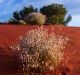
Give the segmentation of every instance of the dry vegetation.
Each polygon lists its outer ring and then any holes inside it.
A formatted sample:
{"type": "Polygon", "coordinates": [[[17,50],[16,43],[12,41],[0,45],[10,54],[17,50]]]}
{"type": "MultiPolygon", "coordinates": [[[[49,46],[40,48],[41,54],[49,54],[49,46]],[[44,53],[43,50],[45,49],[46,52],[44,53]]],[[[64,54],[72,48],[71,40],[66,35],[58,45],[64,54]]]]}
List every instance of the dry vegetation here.
{"type": "Polygon", "coordinates": [[[27,33],[25,36],[21,36],[20,39],[20,43],[16,46],[11,48],[15,49],[13,50],[18,50],[19,52],[19,58],[23,61],[21,62],[22,64],[22,69],[23,71],[28,73],[28,74],[32,72],[45,72],[50,70],[54,70],[58,65],[61,61],[63,57],[64,50],[63,50],[66,46],[67,43],[69,39],[68,37],[64,37],[59,35],[57,35],[53,33],[49,34],[48,31],[48,29],[45,29],[45,28],[41,26],[42,27],[36,28],[38,29],[31,30],[28,32],[27,33]]]}

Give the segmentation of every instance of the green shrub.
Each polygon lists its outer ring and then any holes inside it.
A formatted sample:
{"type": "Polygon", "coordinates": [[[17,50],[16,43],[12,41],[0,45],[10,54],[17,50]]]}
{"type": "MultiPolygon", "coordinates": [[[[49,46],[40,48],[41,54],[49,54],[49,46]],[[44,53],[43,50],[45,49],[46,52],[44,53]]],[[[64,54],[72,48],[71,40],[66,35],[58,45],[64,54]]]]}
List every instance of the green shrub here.
{"type": "Polygon", "coordinates": [[[20,24],[24,25],[28,24],[23,20],[18,20],[18,21],[14,19],[11,19],[7,22],[11,24],[16,24],[20,25],[20,24]]]}
{"type": "Polygon", "coordinates": [[[28,23],[34,25],[38,25],[36,24],[40,25],[43,25],[44,24],[46,19],[45,17],[46,16],[40,13],[34,12],[33,12],[24,17],[24,21],[28,23]]]}
{"type": "Polygon", "coordinates": [[[47,19],[47,21],[45,21],[54,25],[55,24],[56,25],[57,24],[62,25],[60,24],[66,25],[71,21],[72,17],[73,16],[67,15],[68,11],[67,10],[63,4],[50,4],[52,5],[43,6],[40,10],[41,13],[45,15],[46,15],[47,19]],[[67,16],[67,17],[66,18],[66,16],[67,16]]]}
{"type": "Polygon", "coordinates": [[[54,15],[49,17],[47,22],[53,24],[63,24],[64,22],[63,23],[64,18],[63,15],[58,15],[56,16],[54,15]]]}

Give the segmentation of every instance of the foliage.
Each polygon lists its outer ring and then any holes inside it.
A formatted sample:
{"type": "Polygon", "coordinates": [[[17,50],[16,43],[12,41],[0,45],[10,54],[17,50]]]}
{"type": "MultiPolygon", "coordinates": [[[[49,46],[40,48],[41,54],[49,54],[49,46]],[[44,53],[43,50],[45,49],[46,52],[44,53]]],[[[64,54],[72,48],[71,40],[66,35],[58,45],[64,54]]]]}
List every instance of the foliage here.
{"type": "Polygon", "coordinates": [[[24,20],[20,20],[10,19],[8,22],[8,23],[13,24],[19,24],[20,25],[21,24],[26,25],[27,24],[24,20]]]}
{"type": "Polygon", "coordinates": [[[64,17],[62,16],[64,15],[60,15],[56,16],[54,15],[49,17],[47,22],[53,24],[63,24],[64,17]]]}
{"type": "Polygon", "coordinates": [[[15,23],[20,24],[19,21],[24,19],[24,17],[28,14],[32,12],[37,12],[37,8],[36,10],[33,6],[28,6],[30,7],[24,7],[22,10],[13,12],[13,18],[11,18],[8,22],[8,23],[17,24],[15,23]]]}
{"type": "Polygon", "coordinates": [[[18,24],[20,23],[16,20],[11,18],[12,19],[9,19],[8,23],[13,24],[18,24]]]}
{"type": "Polygon", "coordinates": [[[54,68],[56,68],[61,61],[63,57],[63,54],[64,50],[63,50],[65,47],[69,39],[68,37],[65,37],[54,34],[55,33],[48,34],[48,30],[42,27],[40,27],[40,28],[32,30],[29,31],[24,37],[20,37],[20,43],[16,46],[12,48],[16,51],[18,50],[19,52],[19,57],[22,61],[23,66],[22,67],[23,71],[28,73],[37,72],[45,72],[50,70],[54,70],[54,68]]]}
{"type": "Polygon", "coordinates": [[[37,12],[33,12],[24,17],[24,21],[32,25],[36,25],[34,24],[38,25],[36,24],[40,25],[43,25],[44,24],[46,19],[45,17],[46,16],[38,12],[36,13],[37,12]]]}
{"type": "Polygon", "coordinates": [[[66,9],[63,4],[50,4],[52,5],[45,6],[40,9],[40,12],[47,16],[47,21],[48,23],[57,24],[62,24],[67,25],[71,19],[71,18],[70,14],[67,18],[65,18],[67,14],[68,11],[66,9]]]}
{"type": "Polygon", "coordinates": [[[28,6],[30,7],[25,7],[20,11],[19,12],[20,16],[21,14],[21,19],[24,19],[25,16],[32,12],[38,12],[37,8],[32,7],[34,6],[28,6]]]}
{"type": "Polygon", "coordinates": [[[13,18],[12,18],[7,22],[14,24],[21,24],[19,23],[23,24],[27,23],[25,22],[26,20],[29,24],[33,25],[34,24],[44,24],[44,21],[46,26],[46,24],[59,25],[66,25],[71,21],[72,17],[73,16],[67,15],[68,11],[67,10],[64,6],[63,4],[52,4],[50,5],[44,6],[39,10],[41,11],[36,10],[38,9],[33,7],[34,6],[24,7],[22,10],[13,12],[13,18]],[[45,17],[44,19],[43,15],[40,14],[44,14],[46,17],[46,23],[45,21],[45,17]],[[22,19],[25,23],[20,22],[22,19]],[[35,17],[30,16],[32,15],[35,17]],[[24,19],[25,18],[27,19],[24,19]]]}
{"type": "Polygon", "coordinates": [[[23,20],[19,20],[20,25],[21,24],[26,25],[28,24],[23,20]]]}
{"type": "Polygon", "coordinates": [[[70,22],[68,21],[71,21],[72,17],[69,15],[66,19],[66,21],[65,19],[63,24],[66,25],[70,22]]]}

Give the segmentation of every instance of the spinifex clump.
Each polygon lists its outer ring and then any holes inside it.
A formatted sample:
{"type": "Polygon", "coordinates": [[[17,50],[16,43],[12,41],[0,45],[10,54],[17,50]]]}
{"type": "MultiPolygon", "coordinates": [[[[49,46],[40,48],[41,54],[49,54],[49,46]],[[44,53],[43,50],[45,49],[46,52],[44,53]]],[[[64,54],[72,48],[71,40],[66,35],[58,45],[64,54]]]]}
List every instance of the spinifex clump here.
{"type": "Polygon", "coordinates": [[[63,50],[65,47],[68,41],[68,38],[66,37],[62,37],[64,36],[57,35],[52,32],[51,33],[51,34],[48,33],[48,29],[42,28],[44,27],[39,27],[39,28],[32,30],[31,30],[28,32],[27,32],[26,36],[20,38],[20,43],[13,49],[18,49],[20,53],[19,52],[19,57],[22,61],[23,66],[22,67],[24,72],[29,74],[29,73],[33,72],[37,73],[35,72],[45,72],[49,70],[54,70],[54,68],[56,68],[58,64],[59,64],[63,57],[63,54],[64,50],[63,50]]]}

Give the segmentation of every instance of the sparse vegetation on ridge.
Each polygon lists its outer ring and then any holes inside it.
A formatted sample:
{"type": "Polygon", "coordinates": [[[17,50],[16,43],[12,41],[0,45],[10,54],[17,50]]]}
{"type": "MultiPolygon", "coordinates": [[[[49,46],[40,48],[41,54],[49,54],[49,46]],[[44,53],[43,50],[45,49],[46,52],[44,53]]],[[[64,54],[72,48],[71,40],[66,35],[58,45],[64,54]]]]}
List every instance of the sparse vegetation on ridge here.
{"type": "Polygon", "coordinates": [[[45,6],[43,6],[42,9],[41,7],[39,11],[38,9],[33,7],[34,6],[24,7],[22,10],[13,12],[13,18],[12,18],[7,22],[9,23],[16,24],[20,24],[33,25],[34,24],[35,25],[39,25],[37,24],[41,25],[39,24],[47,25],[51,25],[49,24],[55,25],[60,24],[58,25],[63,25],[61,24],[66,25],[71,21],[72,18],[71,15],[69,15],[67,16],[68,11],[64,6],[63,4],[53,4],[45,6]],[[27,16],[31,17],[30,16],[30,14],[34,13],[35,12],[36,13],[35,16],[37,19],[34,19],[36,23],[32,23],[32,18],[30,18],[26,19],[26,22],[24,18],[27,16]],[[46,17],[46,22],[43,16],[39,14],[44,14],[46,17]],[[37,15],[38,14],[40,15],[37,15]]]}

